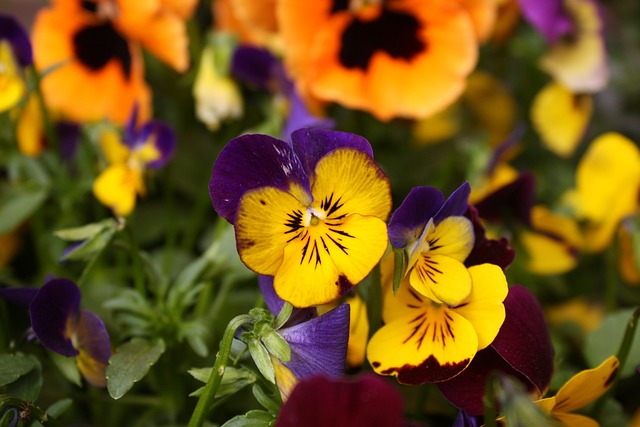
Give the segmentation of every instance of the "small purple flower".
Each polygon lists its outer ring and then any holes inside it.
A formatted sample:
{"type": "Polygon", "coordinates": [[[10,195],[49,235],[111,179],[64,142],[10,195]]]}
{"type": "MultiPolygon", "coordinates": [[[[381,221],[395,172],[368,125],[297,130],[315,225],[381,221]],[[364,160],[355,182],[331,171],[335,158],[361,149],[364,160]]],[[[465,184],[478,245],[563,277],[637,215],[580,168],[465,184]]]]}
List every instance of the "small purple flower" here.
{"type": "Polygon", "coordinates": [[[575,25],[570,14],[566,11],[563,0],[518,0],[522,15],[532,26],[544,36],[549,44],[553,44],[561,37],[569,34],[574,31],[575,25]]]}
{"type": "MultiPolygon", "coordinates": [[[[291,351],[291,360],[284,365],[294,374],[297,379],[301,379],[316,375],[325,375],[331,377],[341,377],[344,373],[349,333],[349,304],[343,303],[336,308],[318,317],[316,308],[294,308],[289,320],[277,331],[289,344],[291,351]]],[[[259,280],[259,285],[268,309],[275,315],[279,313],[285,302],[276,295],[273,285],[273,277],[260,275],[259,280]]]]}
{"type": "Polygon", "coordinates": [[[403,403],[400,393],[383,379],[372,374],[364,374],[356,379],[333,379],[321,376],[316,376],[304,379],[299,382],[291,395],[281,408],[279,416],[276,422],[276,427],[298,427],[303,425],[309,427],[351,427],[355,426],[384,427],[399,427],[404,425],[403,412],[403,403]]]}
{"type": "Polygon", "coordinates": [[[111,355],[110,339],[102,320],[92,312],[80,309],[81,294],[76,284],[69,280],[61,278],[51,278],[40,288],[24,288],[2,289],[0,295],[9,301],[22,306],[28,306],[31,320],[31,326],[35,335],[45,348],[51,351],[67,357],[76,357],[78,368],[87,381],[96,386],[101,387],[106,386],[105,370],[111,355]]]}
{"type": "Polygon", "coordinates": [[[141,156],[147,167],[154,169],[158,169],[166,165],[173,155],[176,145],[176,137],[172,128],[162,121],[156,120],[151,120],[145,123],[138,129],[138,107],[136,104],[125,127],[123,137],[123,143],[129,148],[132,153],[142,153],[141,156]],[[151,149],[153,152],[150,157],[144,155],[144,149],[151,149]]]}
{"type": "Polygon", "coordinates": [[[547,326],[540,306],[533,294],[524,287],[518,285],[510,287],[508,295],[504,302],[506,313],[505,321],[492,344],[485,349],[478,352],[468,367],[457,376],[445,382],[437,383],[440,390],[449,401],[459,408],[472,415],[481,415],[483,411],[483,397],[486,380],[491,373],[500,372],[514,377],[521,381],[534,398],[540,398],[548,389],[553,371],[553,360],[554,354],[547,326]]]}

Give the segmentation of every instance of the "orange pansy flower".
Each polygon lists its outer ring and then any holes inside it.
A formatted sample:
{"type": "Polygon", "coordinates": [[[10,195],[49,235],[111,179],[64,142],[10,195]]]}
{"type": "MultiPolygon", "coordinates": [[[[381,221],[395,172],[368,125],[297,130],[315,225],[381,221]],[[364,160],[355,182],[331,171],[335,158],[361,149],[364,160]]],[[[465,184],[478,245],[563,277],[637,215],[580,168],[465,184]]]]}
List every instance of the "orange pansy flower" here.
{"type": "Polygon", "coordinates": [[[32,34],[36,68],[46,73],[42,81],[43,92],[49,106],[70,120],[82,122],[106,119],[122,125],[126,122],[134,103],[138,103],[141,121],[150,117],[150,91],[144,79],[144,69],[140,48],[140,43],[177,71],[185,71],[188,67],[187,35],[183,20],[193,9],[195,2],[190,0],[176,6],[175,1],[165,0],[157,2],[130,0],[54,0],[52,7],[41,9],[36,18],[32,34]]]}
{"type": "Polygon", "coordinates": [[[405,0],[372,1],[324,0],[305,2],[293,0],[280,0],[278,4],[278,17],[286,66],[302,93],[308,93],[321,100],[337,102],[347,107],[365,110],[384,121],[395,117],[424,118],[450,105],[463,92],[465,79],[475,66],[478,54],[478,40],[489,33],[488,28],[493,21],[491,8],[495,8],[495,4],[487,0],[470,1],[434,0],[417,1],[405,0]]]}

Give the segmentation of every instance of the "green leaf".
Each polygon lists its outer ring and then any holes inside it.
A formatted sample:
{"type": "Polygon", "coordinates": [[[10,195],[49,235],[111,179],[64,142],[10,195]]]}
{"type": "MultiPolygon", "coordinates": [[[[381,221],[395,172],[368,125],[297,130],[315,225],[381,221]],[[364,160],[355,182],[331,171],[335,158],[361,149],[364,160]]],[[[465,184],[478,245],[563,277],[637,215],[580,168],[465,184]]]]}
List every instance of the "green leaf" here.
{"type": "Polygon", "coordinates": [[[87,224],[79,227],[69,228],[55,231],[53,234],[61,239],[69,241],[79,241],[88,239],[96,235],[106,229],[115,229],[117,225],[116,219],[109,218],[98,222],[87,224]]]}
{"type": "Polygon", "coordinates": [[[276,331],[272,329],[261,336],[262,341],[269,352],[278,358],[282,362],[287,364],[290,360],[291,356],[291,352],[290,347],[286,340],[279,335],[276,331]]]}
{"type": "MultiPolygon", "coordinates": [[[[584,351],[584,356],[591,367],[596,367],[608,357],[617,353],[621,344],[628,322],[635,310],[633,309],[625,309],[606,315],[599,327],[587,336],[584,351]]],[[[633,342],[627,359],[618,377],[623,378],[633,375],[636,371],[636,367],[640,364],[640,328],[638,328],[633,338],[633,342]]]]}
{"type": "Polygon", "coordinates": [[[279,393],[275,396],[270,395],[265,392],[258,384],[254,384],[252,388],[252,393],[258,402],[266,409],[272,413],[278,413],[282,403],[279,393]]]}
{"type": "Polygon", "coordinates": [[[56,418],[60,417],[73,403],[72,399],[68,398],[58,400],[58,401],[49,406],[46,412],[50,417],[56,418]]]}
{"type": "Polygon", "coordinates": [[[267,427],[271,425],[275,419],[274,415],[271,414],[265,411],[257,410],[252,410],[243,415],[234,417],[225,423],[222,427],[267,427]]]}
{"type": "Polygon", "coordinates": [[[163,339],[157,339],[150,341],[139,338],[133,338],[132,340],[119,347],[109,361],[109,365],[106,370],[107,384],[107,388],[112,398],[118,399],[124,395],[133,385],[147,374],[150,368],[159,358],[165,350],[165,345],[163,339]]]}
{"type": "Polygon", "coordinates": [[[76,385],[80,387],[82,383],[81,374],[77,366],[76,361],[74,357],[66,357],[59,354],[53,352],[49,352],[50,357],[56,366],[67,380],[76,385]]]}
{"type": "Polygon", "coordinates": [[[48,193],[47,189],[41,186],[36,186],[31,185],[18,188],[12,188],[0,197],[0,234],[4,234],[12,231],[39,209],[46,199],[48,193]]]}
{"type": "Polygon", "coordinates": [[[115,234],[116,230],[112,228],[106,228],[86,240],[66,253],[60,258],[63,260],[87,260],[89,259],[108,245],[115,234]]]}
{"type": "MultiPolygon", "coordinates": [[[[231,367],[227,367],[224,374],[220,385],[215,397],[220,398],[234,394],[248,385],[255,383],[256,379],[257,379],[255,374],[245,369],[231,367]]],[[[211,375],[212,368],[195,368],[188,371],[191,375],[199,381],[206,383],[211,375]]],[[[192,396],[199,396],[205,388],[201,387],[189,395],[192,396]]]]}
{"type": "Polygon", "coordinates": [[[42,366],[36,357],[29,355],[28,358],[34,362],[34,368],[24,375],[20,376],[17,380],[7,385],[7,393],[19,399],[27,401],[35,401],[37,400],[41,390],[43,381],[42,376],[42,366]]]}
{"type": "Polygon", "coordinates": [[[250,353],[256,365],[262,374],[266,379],[272,383],[275,383],[275,372],[270,358],[269,353],[258,338],[255,338],[248,341],[248,345],[250,353]]]}
{"type": "Polygon", "coordinates": [[[0,354],[0,387],[15,381],[20,377],[27,374],[36,367],[36,363],[31,358],[7,354],[0,354]]]}
{"type": "Polygon", "coordinates": [[[291,303],[285,301],[285,302],[282,308],[275,319],[274,328],[277,329],[281,328],[287,321],[290,317],[292,313],[293,309],[293,307],[291,303]]]}

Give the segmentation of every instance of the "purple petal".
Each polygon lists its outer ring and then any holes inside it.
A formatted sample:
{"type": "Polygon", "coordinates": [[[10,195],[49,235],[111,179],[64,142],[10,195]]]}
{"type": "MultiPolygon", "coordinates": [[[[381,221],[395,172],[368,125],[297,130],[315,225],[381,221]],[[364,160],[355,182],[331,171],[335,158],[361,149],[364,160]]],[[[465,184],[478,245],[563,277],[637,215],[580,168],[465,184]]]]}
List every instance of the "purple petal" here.
{"type": "Polygon", "coordinates": [[[268,186],[275,187],[287,191],[291,182],[296,183],[306,189],[310,194],[309,180],[298,157],[294,153],[289,144],[285,142],[266,135],[253,134],[240,136],[230,141],[223,149],[216,160],[209,185],[209,191],[215,210],[230,223],[234,222],[238,204],[243,194],[252,189],[268,186]]]}
{"type": "Polygon", "coordinates": [[[291,135],[295,130],[305,128],[312,128],[331,129],[335,127],[335,121],[329,118],[317,117],[310,112],[302,99],[294,89],[289,98],[289,114],[284,127],[282,136],[284,140],[291,141],[291,135]]]}
{"type": "Polygon", "coordinates": [[[10,15],[0,14],[0,41],[7,40],[16,58],[22,67],[26,67],[32,64],[33,58],[32,49],[28,34],[20,23],[10,15]]]}
{"type": "Polygon", "coordinates": [[[533,294],[523,286],[511,286],[504,303],[506,310],[506,319],[492,345],[476,354],[470,365],[461,374],[446,382],[437,384],[441,391],[450,402],[473,415],[481,415],[483,410],[482,397],[486,380],[491,372],[498,371],[518,378],[527,388],[529,392],[535,392],[539,394],[548,388],[553,371],[553,349],[545,320],[540,306],[533,294]]]}
{"type": "Polygon", "coordinates": [[[349,133],[323,129],[300,129],[295,131],[291,135],[291,139],[293,148],[298,157],[301,161],[308,176],[312,176],[315,171],[315,167],[319,159],[331,151],[336,149],[345,147],[357,149],[367,154],[373,158],[373,152],[371,146],[367,140],[361,136],[349,133]]]}
{"type": "Polygon", "coordinates": [[[388,225],[388,232],[390,241],[395,248],[405,248],[409,242],[418,238],[428,222],[438,211],[442,206],[445,200],[443,195],[440,191],[433,187],[419,186],[411,189],[409,193],[398,208],[393,214],[388,225]]]}
{"type": "Polygon", "coordinates": [[[523,123],[519,123],[503,142],[494,150],[489,164],[486,173],[492,175],[496,168],[507,154],[516,147],[523,137],[528,127],[523,123]]]}
{"type": "Polygon", "coordinates": [[[132,149],[137,145],[138,141],[136,129],[137,129],[139,108],[137,102],[133,106],[127,122],[124,127],[123,132],[123,143],[132,149]]]}
{"type": "Polygon", "coordinates": [[[513,262],[515,256],[515,250],[509,246],[509,242],[506,238],[494,239],[486,239],[485,230],[480,221],[477,209],[473,206],[469,204],[468,210],[465,216],[470,219],[473,225],[475,238],[474,246],[464,263],[468,267],[485,263],[496,264],[504,270],[513,262]]]}
{"type": "Polygon", "coordinates": [[[403,425],[403,402],[399,391],[383,379],[368,372],[355,379],[333,379],[317,376],[300,381],[282,407],[275,427],[297,427],[301,426],[310,427],[347,427],[362,426],[399,427],[403,425]]]}
{"type": "Polygon", "coordinates": [[[23,308],[28,308],[32,301],[39,291],[39,288],[27,287],[23,287],[19,288],[0,288],[0,297],[4,299],[9,302],[19,306],[23,308]]]}
{"type": "Polygon", "coordinates": [[[467,210],[469,194],[470,194],[470,187],[467,181],[451,194],[434,217],[435,224],[437,224],[447,217],[454,216],[461,216],[465,214],[467,210]]]}
{"type": "Polygon", "coordinates": [[[231,72],[234,77],[250,85],[266,91],[272,92],[275,88],[274,85],[277,72],[276,69],[279,63],[270,51],[266,49],[258,47],[246,45],[242,45],[237,47],[233,54],[231,62],[231,72]]]}
{"type": "Polygon", "coordinates": [[[349,333],[349,318],[350,308],[348,304],[341,304],[340,306],[314,319],[287,328],[283,328],[278,331],[283,338],[289,343],[291,350],[291,360],[286,365],[295,375],[299,379],[321,374],[335,377],[343,375],[344,371],[349,333]]]}
{"type": "Polygon", "coordinates": [[[43,346],[52,351],[68,357],[74,356],[78,354],[71,341],[69,327],[75,323],[79,310],[81,294],[76,284],[69,280],[57,278],[49,281],[42,286],[37,294],[33,299],[30,306],[30,312],[32,329],[43,346]]]}
{"type": "Polygon", "coordinates": [[[111,353],[110,339],[104,324],[100,318],[90,311],[82,310],[79,317],[75,330],[77,341],[77,350],[81,351],[79,357],[83,363],[79,363],[80,369],[87,381],[96,386],[106,386],[106,381],[105,372],[111,353]]]}
{"type": "Polygon", "coordinates": [[[149,138],[153,138],[154,145],[160,154],[160,158],[148,163],[148,167],[155,169],[163,167],[171,158],[175,150],[176,144],[176,137],[172,128],[163,122],[158,120],[153,120],[146,123],[142,128],[138,136],[138,141],[143,145],[149,138]]]}
{"type": "MultiPolygon", "coordinates": [[[[270,312],[275,316],[279,314],[285,302],[275,292],[273,284],[273,276],[258,275],[258,283],[266,305],[270,312]]],[[[296,308],[294,307],[290,317],[283,326],[283,328],[289,327],[309,320],[317,317],[317,310],[315,307],[303,308],[296,308]]]]}
{"type": "Polygon", "coordinates": [[[4,417],[7,413],[11,413],[14,415],[13,416],[7,425],[7,427],[15,427],[17,426],[18,418],[18,414],[19,416],[17,409],[12,407],[10,407],[6,409],[1,413],[0,414],[0,419],[4,417]]]}
{"type": "Polygon", "coordinates": [[[549,44],[553,44],[561,37],[574,31],[574,25],[570,16],[565,9],[562,0],[518,0],[521,10],[522,16],[539,32],[544,36],[549,44]]]}
{"type": "Polygon", "coordinates": [[[478,419],[478,417],[469,414],[464,411],[459,411],[458,415],[452,426],[453,427],[479,427],[481,424],[478,419]]]}
{"type": "Polygon", "coordinates": [[[480,217],[489,221],[499,222],[504,220],[505,213],[514,216],[524,224],[530,226],[530,214],[535,202],[536,197],[535,195],[536,189],[535,176],[531,173],[526,171],[521,173],[516,180],[500,188],[476,204],[480,217]]]}

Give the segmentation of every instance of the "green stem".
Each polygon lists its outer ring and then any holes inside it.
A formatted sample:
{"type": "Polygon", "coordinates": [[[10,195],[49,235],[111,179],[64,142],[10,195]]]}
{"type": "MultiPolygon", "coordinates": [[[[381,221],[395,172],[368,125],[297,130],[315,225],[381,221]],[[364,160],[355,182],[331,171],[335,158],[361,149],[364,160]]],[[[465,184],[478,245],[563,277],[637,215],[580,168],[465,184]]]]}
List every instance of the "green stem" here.
{"type": "Polygon", "coordinates": [[[594,406],[592,413],[593,418],[599,418],[606,402],[611,395],[621,374],[622,373],[628,358],[636,333],[638,326],[638,320],[640,317],[640,307],[637,307],[628,322],[623,339],[616,356],[619,361],[618,375],[617,375],[608,391],[602,396],[599,399],[594,406]]]}
{"type": "Polygon", "coordinates": [[[496,405],[496,382],[498,381],[497,377],[493,376],[489,376],[485,385],[485,392],[483,397],[484,413],[484,417],[485,427],[496,427],[497,410],[496,405]]]}
{"type": "Polygon", "coordinates": [[[608,313],[614,312],[617,306],[618,288],[617,258],[614,249],[609,249],[606,254],[606,275],[607,273],[605,288],[605,308],[608,313]]]}
{"type": "Polygon", "coordinates": [[[212,405],[214,399],[222,380],[225,371],[226,363],[230,353],[233,340],[236,330],[241,326],[254,320],[253,317],[247,314],[243,314],[232,319],[226,328],[220,344],[220,348],[217,355],[211,374],[199,399],[189,422],[188,427],[201,427],[212,405]]]}
{"type": "Polygon", "coordinates": [[[130,246],[130,249],[133,260],[134,272],[134,281],[136,290],[142,295],[146,295],[146,290],[144,281],[144,277],[143,264],[140,256],[138,244],[132,229],[128,223],[126,227],[127,234],[130,246]]]}
{"type": "Polygon", "coordinates": [[[370,275],[370,283],[367,304],[367,312],[369,323],[369,338],[380,328],[382,322],[381,318],[382,306],[382,292],[381,275],[380,264],[377,264],[372,271],[370,275]]]}

